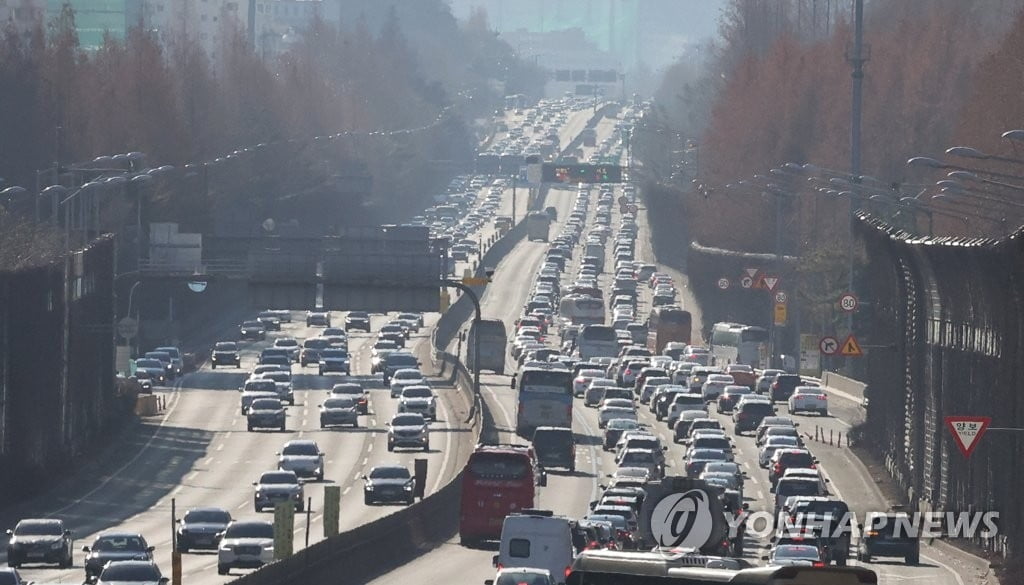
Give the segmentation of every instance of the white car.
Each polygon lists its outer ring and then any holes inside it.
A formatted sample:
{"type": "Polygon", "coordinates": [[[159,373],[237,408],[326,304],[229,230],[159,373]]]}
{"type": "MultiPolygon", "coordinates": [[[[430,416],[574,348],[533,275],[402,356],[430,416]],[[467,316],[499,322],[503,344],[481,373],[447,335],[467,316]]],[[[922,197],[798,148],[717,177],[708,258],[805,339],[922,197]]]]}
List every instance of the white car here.
{"type": "Polygon", "coordinates": [[[315,441],[309,440],[294,440],[286,442],[279,454],[278,469],[293,471],[299,477],[315,478],[321,482],[324,477],[324,454],[320,449],[315,441]]]}
{"type": "Polygon", "coordinates": [[[437,403],[435,394],[429,386],[423,385],[414,385],[404,387],[399,398],[398,412],[403,413],[409,412],[422,414],[426,418],[432,421],[436,420],[437,416],[437,403]]]}
{"type": "Polygon", "coordinates": [[[815,546],[807,545],[785,544],[781,544],[774,547],[771,551],[767,560],[767,566],[771,567],[792,566],[821,566],[822,562],[820,556],[820,550],[815,546]]]}
{"type": "Polygon", "coordinates": [[[823,416],[828,416],[828,403],[827,396],[820,387],[806,386],[797,386],[788,400],[789,410],[790,413],[803,412],[815,412],[823,416]]]}
{"type": "Polygon", "coordinates": [[[573,381],[573,390],[574,396],[583,397],[593,379],[598,378],[603,378],[605,372],[598,369],[582,369],[573,381]]]}
{"type": "Polygon", "coordinates": [[[771,436],[761,448],[758,455],[759,465],[762,468],[767,468],[770,461],[776,450],[783,448],[793,449],[801,447],[800,441],[795,437],[789,436],[771,436]]]}
{"type": "Polygon", "coordinates": [[[414,368],[403,368],[397,370],[392,376],[390,382],[390,394],[392,398],[396,398],[400,397],[404,388],[410,386],[418,386],[427,385],[427,381],[419,370],[414,368]]]}
{"type": "Polygon", "coordinates": [[[617,388],[615,381],[608,378],[599,377],[591,380],[584,395],[584,406],[596,406],[604,399],[605,388],[617,388]]]}
{"type": "Polygon", "coordinates": [[[615,419],[625,419],[638,421],[638,416],[634,408],[620,406],[606,405],[600,409],[598,422],[601,429],[605,428],[610,420],[615,419]]]}
{"type": "Polygon", "coordinates": [[[389,452],[393,451],[396,447],[421,449],[429,452],[429,425],[425,418],[419,413],[399,413],[394,416],[388,425],[388,437],[387,448],[389,452]]]}
{"type": "Polygon", "coordinates": [[[727,386],[734,385],[734,381],[731,375],[723,374],[710,374],[707,379],[703,384],[701,388],[702,399],[706,402],[717,400],[724,391],[727,386]]]}
{"type": "Polygon", "coordinates": [[[232,568],[257,568],[274,561],[274,528],[272,523],[267,521],[232,521],[225,530],[218,546],[218,575],[227,575],[232,568]]]}

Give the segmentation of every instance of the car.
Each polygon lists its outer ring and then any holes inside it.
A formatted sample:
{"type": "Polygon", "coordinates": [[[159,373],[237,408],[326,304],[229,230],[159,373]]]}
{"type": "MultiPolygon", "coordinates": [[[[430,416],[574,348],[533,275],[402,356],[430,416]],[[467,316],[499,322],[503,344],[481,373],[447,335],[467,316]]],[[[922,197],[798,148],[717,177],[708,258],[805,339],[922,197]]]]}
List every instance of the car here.
{"type": "Polygon", "coordinates": [[[408,386],[419,386],[426,385],[427,381],[419,369],[410,367],[395,370],[390,378],[389,386],[391,399],[400,397],[404,388],[408,386]]]}
{"type": "Polygon", "coordinates": [[[828,416],[828,400],[826,395],[822,388],[813,386],[797,386],[793,391],[788,400],[789,411],[791,414],[799,412],[814,412],[822,416],[828,416]]]}
{"type": "Polygon", "coordinates": [[[253,501],[255,511],[259,513],[268,507],[272,508],[279,503],[293,503],[297,512],[303,512],[305,507],[304,489],[296,473],[289,470],[276,470],[262,473],[257,481],[251,483],[255,487],[253,501]]]}
{"type": "Polygon", "coordinates": [[[727,385],[724,389],[721,395],[719,395],[717,402],[717,412],[721,414],[726,413],[732,413],[736,404],[742,396],[749,395],[753,392],[749,387],[742,385],[727,385]]]}
{"type": "MultiPolygon", "coordinates": [[[[801,448],[779,448],[773,455],[769,462],[769,480],[773,486],[780,480],[787,469],[792,468],[801,468],[816,469],[817,461],[809,450],[801,448]]],[[[812,495],[810,494],[799,494],[802,495],[812,495]]]]}
{"type": "Polygon", "coordinates": [[[765,416],[755,430],[755,443],[758,447],[762,445],[768,433],[768,429],[772,427],[784,427],[795,428],[799,426],[792,418],[784,416],[773,416],[765,416]]]}
{"type": "Polygon", "coordinates": [[[294,405],[295,401],[292,377],[290,369],[278,369],[264,371],[256,375],[260,379],[273,381],[275,385],[275,390],[279,398],[290,405],[294,405]]]}
{"type": "Polygon", "coordinates": [[[818,548],[814,546],[802,544],[781,544],[772,547],[768,556],[763,559],[767,561],[766,566],[772,567],[793,566],[812,566],[819,567],[824,565],[821,559],[820,552],[818,548]]]}
{"type": "Polygon", "coordinates": [[[290,470],[300,477],[315,478],[321,482],[324,478],[324,461],[325,455],[314,440],[293,440],[285,443],[278,455],[278,468],[282,470],[290,470]]]}
{"type": "Polygon", "coordinates": [[[347,395],[335,396],[331,396],[320,405],[320,428],[325,429],[332,426],[345,425],[351,425],[353,429],[359,427],[359,412],[357,399],[347,395]]]}
{"type": "Polygon", "coordinates": [[[494,579],[489,579],[484,581],[484,585],[555,585],[555,581],[552,579],[550,571],[546,569],[530,567],[503,567],[499,568],[494,579]]]}
{"type": "Polygon", "coordinates": [[[2,567],[0,570],[0,584],[5,585],[33,585],[33,583],[24,579],[17,569],[9,567],[2,567]]]}
{"type": "Polygon", "coordinates": [[[26,519],[19,521],[15,527],[6,531],[9,536],[7,551],[7,562],[10,567],[17,568],[26,563],[38,563],[55,564],[67,569],[73,565],[73,544],[71,531],[66,529],[61,519],[26,519]]]}
{"type": "Polygon", "coordinates": [[[759,394],[764,394],[769,391],[772,383],[778,375],[787,373],[783,370],[779,369],[763,369],[757,378],[755,384],[755,391],[759,394]]]}
{"type": "Polygon", "coordinates": [[[618,464],[623,467],[641,467],[647,469],[651,480],[657,480],[661,478],[663,471],[664,459],[660,448],[655,450],[649,449],[627,449],[623,450],[618,459],[618,464]]]}
{"type": "Polygon", "coordinates": [[[257,321],[264,325],[265,329],[268,331],[281,331],[281,319],[274,311],[263,311],[257,314],[257,321]]]}
{"type": "Polygon", "coordinates": [[[239,331],[241,339],[258,340],[265,340],[267,331],[265,325],[259,321],[253,320],[245,321],[239,326],[239,331]]]}
{"type": "Polygon", "coordinates": [[[414,502],[415,480],[406,466],[396,465],[384,465],[372,467],[368,474],[363,475],[364,485],[364,505],[370,505],[381,502],[403,502],[410,505],[414,502]]]}
{"type": "Polygon", "coordinates": [[[299,343],[295,338],[289,337],[282,337],[274,340],[273,347],[287,350],[290,354],[293,361],[299,361],[301,347],[299,343]]]}
{"type": "Polygon", "coordinates": [[[224,531],[218,545],[217,568],[218,575],[227,575],[232,568],[257,568],[274,561],[274,524],[267,521],[241,521],[235,520],[230,523],[224,531]]]}
{"type": "Polygon", "coordinates": [[[341,373],[345,375],[351,375],[350,355],[346,349],[332,347],[328,347],[319,351],[318,374],[323,376],[329,373],[341,373]]]}
{"type": "Polygon", "coordinates": [[[429,420],[434,421],[437,419],[437,403],[436,396],[431,388],[426,385],[411,385],[404,386],[399,397],[398,412],[402,413],[411,412],[419,413],[429,420]]]}
{"type": "Polygon", "coordinates": [[[728,456],[724,451],[716,449],[709,449],[691,448],[687,452],[684,462],[684,468],[686,477],[693,478],[697,478],[707,463],[714,461],[729,461],[728,456]]]}
{"type": "Polygon", "coordinates": [[[282,402],[279,398],[256,398],[251,404],[247,410],[247,429],[250,431],[260,428],[276,428],[283,432],[286,430],[286,419],[285,408],[282,402]]]}
{"type": "Polygon", "coordinates": [[[186,553],[193,549],[216,549],[220,539],[220,535],[232,521],[230,513],[220,508],[209,507],[189,509],[177,522],[176,531],[176,544],[179,552],[186,553]]]}
{"type": "Polygon", "coordinates": [[[150,560],[125,560],[111,561],[104,566],[98,576],[96,581],[97,585],[164,585],[169,583],[169,578],[163,576],[154,561],[150,560]]]}
{"type": "Polygon", "coordinates": [[[785,401],[792,395],[796,387],[806,385],[799,375],[791,374],[779,374],[773,380],[768,392],[769,396],[772,401],[785,401]]]}
{"type": "Polygon", "coordinates": [[[716,401],[724,391],[727,386],[735,384],[731,375],[713,373],[715,374],[709,374],[704,382],[701,386],[700,392],[705,402],[716,401]]]}
{"type": "Polygon", "coordinates": [[[695,420],[704,419],[708,418],[708,413],[703,410],[683,410],[679,414],[673,429],[673,443],[680,443],[690,438],[690,427],[695,420]]]}
{"type": "Polygon", "coordinates": [[[388,424],[387,448],[389,452],[398,447],[407,448],[418,448],[426,451],[430,451],[429,426],[423,415],[418,413],[400,413],[395,415],[388,424]]]}
{"type": "Polygon", "coordinates": [[[182,356],[182,353],[178,347],[174,346],[163,346],[155,348],[155,351],[165,353],[170,356],[172,368],[172,373],[175,377],[182,374],[184,368],[184,364],[182,356]]]}
{"type": "Polygon", "coordinates": [[[561,427],[540,426],[535,429],[531,443],[534,449],[537,462],[542,468],[561,467],[567,469],[570,473],[575,472],[576,447],[575,438],[571,428],[561,427]]]}
{"type": "MultiPolygon", "coordinates": [[[[417,369],[421,364],[414,354],[406,352],[396,351],[387,354],[382,361],[381,370],[383,377],[383,383],[390,384],[391,378],[397,370],[406,369],[417,369]]],[[[393,391],[391,396],[396,397],[393,391]]]]}
{"type": "Polygon", "coordinates": [[[736,435],[741,435],[745,432],[756,430],[765,418],[774,416],[775,410],[773,402],[759,395],[745,395],[740,397],[733,409],[732,418],[734,425],[734,431],[736,435]],[[755,401],[755,397],[761,399],[755,401]]]}
{"type": "Polygon", "coordinates": [[[369,393],[358,383],[352,382],[346,382],[333,385],[329,393],[329,398],[337,398],[346,397],[351,398],[355,401],[358,414],[368,414],[369,393]]]}
{"type": "Polygon", "coordinates": [[[306,323],[307,327],[331,327],[331,322],[330,313],[325,311],[308,311],[306,318],[306,323]]]}
{"type": "Polygon", "coordinates": [[[128,560],[137,560],[152,561],[154,548],[148,544],[141,534],[133,533],[109,532],[111,533],[103,533],[96,537],[91,546],[85,546],[81,549],[86,555],[84,562],[85,580],[90,583],[97,581],[106,563],[128,560]]]}
{"type": "Polygon", "coordinates": [[[147,359],[154,359],[159,361],[162,365],[165,371],[166,378],[169,380],[176,377],[176,369],[171,354],[165,351],[158,351],[154,350],[145,353],[143,357],[147,359]]]}
{"type": "Polygon", "coordinates": [[[305,367],[310,364],[315,363],[319,364],[320,358],[320,351],[330,346],[330,341],[322,337],[312,337],[304,340],[302,346],[299,359],[300,366],[305,367]]]}
{"type": "Polygon", "coordinates": [[[604,370],[586,368],[580,370],[573,381],[573,390],[574,396],[580,397],[584,397],[589,386],[594,379],[603,378],[604,374],[604,370]]]}
{"type": "Polygon", "coordinates": [[[163,363],[156,359],[152,358],[140,358],[135,361],[136,372],[145,372],[153,385],[164,385],[168,379],[167,371],[163,363]]]}
{"type": "Polygon", "coordinates": [[[232,366],[237,368],[241,368],[241,359],[238,350],[237,342],[231,341],[216,342],[211,353],[211,369],[215,369],[219,366],[232,366]]]}
{"type": "Polygon", "coordinates": [[[413,329],[418,332],[420,328],[424,327],[425,325],[424,317],[422,313],[414,313],[404,312],[398,314],[397,319],[408,322],[413,325],[413,329]]]}
{"type": "Polygon", "coordinates": [[[349,311],[345,317],[344,326],[345,331],[356,329],[361,330],[367,333],[371,332],[371,325],[369,313],[362,311],[349,311]]]}
{"type": "Polygon", "coordinates": [[[153,387],[153,376],[149,371],[137,369],[133,378],[139,384],[141,393],[146,393],[151,394],[153,387]]]}
{"type": "Polygon", "coordinates": [[[784,448],[794,449],[802,446],[797,438],[789,436],[771,436],[760,449],[758,457],[759,466],[762,468],[767,468],[772,457],[776,450],[784,448]]]}

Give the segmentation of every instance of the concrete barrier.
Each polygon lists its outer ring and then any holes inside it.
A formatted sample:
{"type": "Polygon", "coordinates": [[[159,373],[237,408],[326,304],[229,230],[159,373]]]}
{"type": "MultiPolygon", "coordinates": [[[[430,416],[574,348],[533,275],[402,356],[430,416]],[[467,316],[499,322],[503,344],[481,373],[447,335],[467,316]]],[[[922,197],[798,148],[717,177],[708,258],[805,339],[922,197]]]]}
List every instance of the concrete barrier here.
{"type": "Polygon", "coordinates": [[[865,401],[867,384],[851,378],[846,377],[834,372],[824,371],[821,378],[822,383],[829,395],[855,402],[862,405],[865,401]]]}
{"type": "Polygon", "coordinates": [[[159,397],[153,394],[141,394],[136,397],[135,412],[136,416],[152,416],[157,414],[160,410],[160,404],[159,397]]]}

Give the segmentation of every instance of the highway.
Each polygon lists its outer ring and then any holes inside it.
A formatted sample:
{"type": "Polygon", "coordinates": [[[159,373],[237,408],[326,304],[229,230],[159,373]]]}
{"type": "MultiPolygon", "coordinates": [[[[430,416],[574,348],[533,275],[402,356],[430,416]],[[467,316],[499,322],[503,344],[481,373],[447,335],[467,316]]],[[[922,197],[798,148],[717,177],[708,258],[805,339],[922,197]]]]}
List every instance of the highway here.
{"type": "MultiPolygon", "coordinates": [[[[818,457],[833,496],[846,501],[858,517],[869,511],[887,511],[885,499],[860,461],[848,448],[813,441],[816,425],[823,435],[845,436],[851,426],[863,416],[857,404],[833,400],[829,417],[803,414],[795,415],[812,451],[818,457]]],[[[602,452],[595,409],[585,408],[578,398],[574,408],[574,429],[577,445],[576,473],[549,469],[547,486],[540,488],[538,507],[576,518],[588,513],[588,503],[598,497],[601,483],[617,468],[612,453],[602,452]]],[[[495,548],[471,549],[459,545],[457,535],[436,550],[371,582],[375,585],[397,585],[421,579],[425,574],[442,583],[478,584],[495,576],[491,561],[495,548]]],[[[540,243],[524,241],[500,264],[482,299],[484,318],[501,318],[512,332],[547,247],[540,243]]],[[[881,583],[923,582],[938,585],[965,585],[962,578],[936,550],[923,545],[921,564],[907,567],[900,559],[878,559],[866,564],[851,559],[851,564],[868,566],[879,574],[881,583]]],[[[766,470],[759,469],[753,436],[735,437],[736,458],[748,475],[743,491],[751,512],[772,510],[772,498],[766,470]]],[[[514,435],[515,391],[509,388],[509,376],[482,374],[482,392],[496,422],[502,441],[524,442],[514,435]]],[[[701,325],[699,309],[686,286],[685,276],[657,262],[650,244],[646,209],[640,208],[637,260],[658,264],[659,270],[671,273],[680,291],[682,303],[694,314],[694,334],[699,336],[701,325]]],[[[641,421],[647,423],[669,447],[667,474],[685,475],[681,468],[685,447],[673,443],[670,430],[641,404],[641,421]]],[[[755,537],[750,530],[744,546],[744,558],[756,564],[763,564],[761,557],[768,554],[768,539],[755,537]]],[[[575,196],[575,190],[552,190],[547,201],[558,208],[560,218],[566,217],[575,196]]],[[[727,415],[712,414],[732,437],[732,423],[727,415]]],[[[600,140],[610,132],[611,124],[607,119],[598,126],[600,140]]],[[[579,253],[564,274],[571,278],[579,261],[579,253]]],[[[780,415],[789,414],[785,403],[776,404],[780,415]]],[[[508,373],[516,362],[508,355],[508,373]]],[[[613,210],[613,225],[617,225],[617,210],[613,210]]],[[[561,228],[561,222],[552,228],[553,235],[561,228]]],[[[601,278],[603,285],[610,276],[606,273],[601,278]]]]}

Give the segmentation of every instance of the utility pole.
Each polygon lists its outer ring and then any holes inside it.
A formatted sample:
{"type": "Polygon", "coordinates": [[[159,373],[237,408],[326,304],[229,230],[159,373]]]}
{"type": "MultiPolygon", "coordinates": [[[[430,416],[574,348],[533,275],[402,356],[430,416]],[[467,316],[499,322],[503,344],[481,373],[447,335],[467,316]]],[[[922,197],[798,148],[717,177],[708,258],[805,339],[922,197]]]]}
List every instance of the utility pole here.
{"type": "Polygon", "coordinates": [[[516,221],[516,202],[517,196],[517,174],[513,174],[512,179],[512,219],[511,223],[514,228],[516,221]]]}

